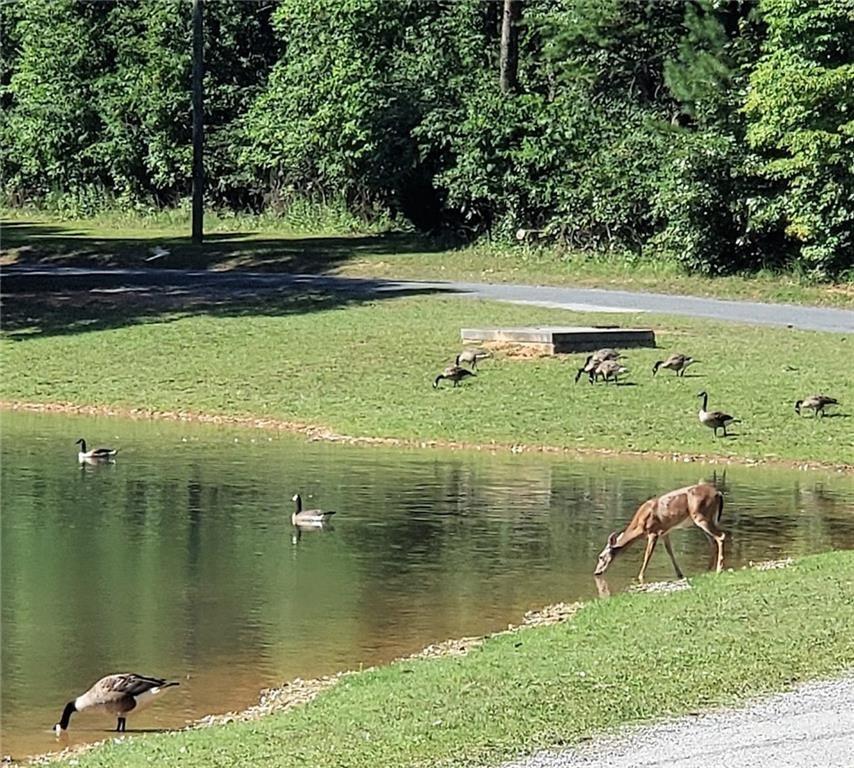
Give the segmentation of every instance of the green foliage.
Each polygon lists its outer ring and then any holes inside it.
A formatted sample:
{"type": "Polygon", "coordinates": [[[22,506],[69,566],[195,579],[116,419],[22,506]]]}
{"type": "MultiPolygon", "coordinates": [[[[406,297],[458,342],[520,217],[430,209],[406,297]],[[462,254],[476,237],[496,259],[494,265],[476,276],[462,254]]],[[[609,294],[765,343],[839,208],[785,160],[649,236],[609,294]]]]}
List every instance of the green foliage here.
{"type": "Polygon", "coordinates": [[[777,192],[766,204],[785,219],[786,233],[799,242],[799,262],[820,278],[854,268],[854,60],[854,6],[847,0],[764,0],[761,8],[768,27],[768,37],[751,79],[751,89],[744,108],[749,120],[747,139],[762,158],[761,174],[777,185],[777,192]]]}
{"type": "MultiPolygon", "coordinates": [[[[690,270],[718,274],[763,268],[795,269],[821,279],[843,276],[852,264],[852,26],[849,0],[805,0],[654,2],[647,0],[525,0],[520,23],[518,93],[501,93],[497,77],[502,6],[494,1],[284,0],[268,4],[224,0],[207,4],[207,157],[210,199],[220,206],[285,213],[302,201],[321,206],[342,199],[351,213],[366,220],[402,216],[420,228],[509,240],[518,228],[539,230],[545,241],[592,249],[666,254],[690,270]]],[[[65,0],[24,0],[2,6],[3,53],[0,134],[5,196],[13,205],[33,199],[74,214],[113,203],[123,207],[176,205],[190,193],[189,4],[180,0],[131,0],[112,4],[65,0]]]]}
{"type": "MultiPolygon", "coordinates": [[[[0,129],[5,191],[15,201],[41,200],[68,212],[85,213],[109,204],[129,205],[149,203],[173,205],[189,193],[191,148],[189,3],[178,0],[136,0],[119,3],[91,3],[78,0],[27,0],[2,6],[4,28],[10,30],[14,71],[3,91],[5,119],[0,129]]],[[[243,205],[252,200],[253,187],[237,163],[239,117],[263,85],[263,75],[279,51],[269,23],[270,6],[223,0],[207,4],[206,105],[206,165],[210,177],[209,198],[243,205]]]]}
{"type": "MultiPolygon", "coordinates": [[[[14,70],[4,88],[4,117],[2,129],[3,178],[23,197],[47,192],[52,188],[70,189],[86,184],[96,186],[103,182],[93,165],[90,144],[102,129],[101,118],[95,105],[92,90],[106,52],[96,44],[104,36],[105,14],[102,5],[90,4],[76,8],[71,0],[33,0],[15,9],[18,19],[12,30],[12,45],[18,45],[14,70]]],[[[3,14],[10,4],[3,4],[3,14]]]]}
{"type": "Polygon", "coordinates": [[[354,204],[368,211],[373,203],[391,206],[396,192],[403,187],[416,164],[415,148],[408,136],[415,119],[413,100],[395,77],[393,59],[403,40],[407,27],[416,19],[417,5],[375,0],[313,0],[284,0],[276,11],[274,22],[285,47],[285,54],[272,70],[268,87],[252,106],[246,118],[246,131],[252,142],[244,157],[248,165],[261,169],[267,177],[274,200],[286,203],[296,192],[313,198],[339,191],[354,204]]]}

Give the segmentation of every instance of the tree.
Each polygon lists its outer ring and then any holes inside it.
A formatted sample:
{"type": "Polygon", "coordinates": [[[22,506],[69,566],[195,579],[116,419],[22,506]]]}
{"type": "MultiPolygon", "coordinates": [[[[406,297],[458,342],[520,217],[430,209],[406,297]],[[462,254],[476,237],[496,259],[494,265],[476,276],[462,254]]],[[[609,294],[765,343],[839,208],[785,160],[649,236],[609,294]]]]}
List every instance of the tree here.
{"type": "Polygon", "coordinates": [[[522,0],[504,0],[503,6],[500,49],[500,86],[503,93],[513,93],[518,87],[518,47],[519,27],[522,11],[522,0]]]}
{"type": "Polygon", "coordinates": [[[849,0],[763,0],[761,10],[769,33],[751,80],[744,111],[749,119],[747,140],[760,157],[759,172],[772,184],[777,185],[777,193],[769,199],[767,215],[783,217],[786,233],[799,243],[800,262],[810,274],[820,277],[839,275],[854,268],[854,60],[854,7],[849,0]]]}

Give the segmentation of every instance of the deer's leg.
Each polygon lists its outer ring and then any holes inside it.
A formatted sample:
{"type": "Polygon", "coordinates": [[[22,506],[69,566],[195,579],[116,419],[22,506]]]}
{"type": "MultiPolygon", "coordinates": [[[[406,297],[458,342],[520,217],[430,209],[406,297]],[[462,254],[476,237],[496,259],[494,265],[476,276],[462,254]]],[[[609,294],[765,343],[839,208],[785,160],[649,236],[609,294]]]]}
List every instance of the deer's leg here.
{"type": "Polygon", "coordinates": [[[642,583],[644,580],[645,571],[653,553],[658,538],[658,534],[648,534],[648,539],[643,561],[638,577],[638,581],[642,583]]]}
{"type": "Polygon", "coordinates": [[[663,539],[668,555],[669,555],[674,567],[677,579],[682,579],[684,576],[675,558],[669,534],[664,534],[663,539]]]}
{"type": "Polygon", "coordinates": [[[708,565],[708,570],[712,570],[715,566],[717,553],[717,543],[715,539],[708,534],[704,534],[710,546],[710,555],[708,565]]]}
{"type": "Polygon", "coordinates": [[[694,518],[694,523],[709,536],[715,543],[717,547],[716,566],[716,572],[722,571],[724,542],[726,537],[726,533],[715,525],[711,520],[707,520],[703,518],[694,518]]]}

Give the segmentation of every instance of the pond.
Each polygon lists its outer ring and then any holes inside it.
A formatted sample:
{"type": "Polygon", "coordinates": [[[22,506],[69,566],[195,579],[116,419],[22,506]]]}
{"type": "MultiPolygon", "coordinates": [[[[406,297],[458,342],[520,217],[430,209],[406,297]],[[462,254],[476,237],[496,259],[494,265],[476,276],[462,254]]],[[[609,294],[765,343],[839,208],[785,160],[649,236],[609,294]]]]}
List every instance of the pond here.
{"type": "MultiPolygon", "coordinates": [[[[186,424],[3,412],[2,426],[2,751],[16,757],[57,748],[51,729],[66,702],[104,674],[121,670],[166,676],[182,682],[155,706],[129,721],[129,730],[180,726],[203,715],[252,705],[263,687],[384,662],[446,638],[486,633],[521,621],[524,611],[553,602],[595,598],[598,592],[591,573],[608,532],[625,524],[641,501],[662,491],[715,476],[727,494],[723,525],[730,533],[725,565],[854,546],[854,478],[828,473],[730,467],[726,470],[696,463],[354,447],[265,432],[186,424]],[[306,532],[295,542],[289,520],[295,491],[308,503],[337,511],[331,530],[306,532]],[[78,466],[75,439],[121,448],[115,465],[78,466]]],[[[676,554],[689,576],[705,569],[709,550],[702,534],[694,528],[673,536],[676,554]]],[[[115,724],[113,717],[83,714],[71,720],[70,743],[102,739],[115,724]]],[[[625,588],[637,573],[643,547],[639,545],[615,562],[607,576],[612,592],[625,588]]],[[[664,551],[654,556],[647,579],[673,577],[664,551]]]]}

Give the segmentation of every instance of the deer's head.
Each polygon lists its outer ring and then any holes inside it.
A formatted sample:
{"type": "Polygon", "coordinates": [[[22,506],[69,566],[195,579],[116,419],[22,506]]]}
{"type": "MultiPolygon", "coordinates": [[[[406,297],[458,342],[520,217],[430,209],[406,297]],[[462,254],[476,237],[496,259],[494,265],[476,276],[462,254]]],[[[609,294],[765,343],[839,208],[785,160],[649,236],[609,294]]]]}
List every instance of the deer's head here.
{"type": "Polygon", "coordinates": [[[620,549],[617,543],[618,532],[614,531],[609,536],[605,546],[598,556],[598,560],[594,575],[599,576],[605,572],[620,549]]]}

